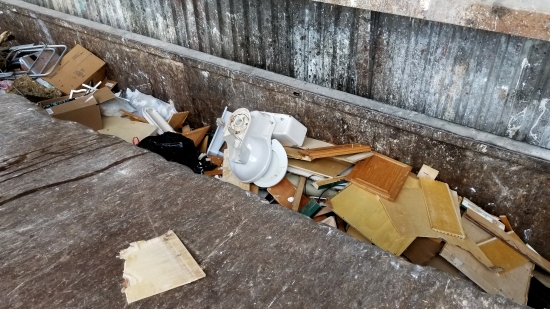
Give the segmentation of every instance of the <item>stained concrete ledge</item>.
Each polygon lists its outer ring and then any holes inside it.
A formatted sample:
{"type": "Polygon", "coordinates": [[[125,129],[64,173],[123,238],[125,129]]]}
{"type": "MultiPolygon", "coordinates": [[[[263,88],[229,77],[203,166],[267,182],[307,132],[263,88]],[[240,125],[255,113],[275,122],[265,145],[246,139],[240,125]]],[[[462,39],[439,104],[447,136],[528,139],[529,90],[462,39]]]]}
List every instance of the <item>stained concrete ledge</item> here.
{"type": "Polygon", "coordinates": [[[339,230],[317,224],[304,216],[277,205],[263,204],[258,197],[212,178],[194,174],[187,167],[164,161],[161,157],[128,144],[117,138],[104,136],[75,123],[55,120],[19,96],[0,95],[0,224],[0,308],[125,308],[125,299],[121,291],[123,262],[115,256],[131,242],[158,236],[170,229],[174,230],[206,273],[207,277],[194,283],[141,301],[128,307],[161,308],[395,308],[522,308],[504,297],[482,293],[469,283],[433,269],[413,265],[372,246],[357,241],[339,230]]]}
{"type": "Polygon", "coordinates": [[[232,110],[242,107],[291,114],[308,127],[308,136],[339,144],[348,143],[363,143],[371,145],[375,150],[413,166],[417,172],[424,163],[440,170],[439,179],[446,182],[462,196],[466,197],[493,214],[504,214],[509,218],[517,234],[548,259],[550,258],[550,150],[541,148],[479,131],[342,92],[322,87],[185,48],[16,0],[0,0],[0,29],[9,28],[23,42],[41,42],[73,45],[80,43],[108,63],[108,76],[119,81],[119,86],[135,88],[165,100],[173,99],[180,110],[190,110],[195,125],[209,124],[215,127],[215,120],[227,105],[232,110]]]}
{"type": "Polygon", "coordinates": [[[410,17],[492,31],[542,40],[550,41],[550,6],[547,0],[502,0],[498,1],[478,0],[421,0],[417,1],[405,0],[312,0],[315,1],[352,7],[410,17]]]}

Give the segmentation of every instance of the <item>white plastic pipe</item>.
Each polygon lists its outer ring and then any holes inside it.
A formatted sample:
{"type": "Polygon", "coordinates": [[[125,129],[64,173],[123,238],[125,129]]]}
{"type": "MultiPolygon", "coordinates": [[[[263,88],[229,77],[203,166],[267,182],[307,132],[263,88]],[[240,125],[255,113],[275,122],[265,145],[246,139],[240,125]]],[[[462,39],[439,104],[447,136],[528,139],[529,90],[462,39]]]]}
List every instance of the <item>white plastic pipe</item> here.
{"type": "Polygon", "coordinates": [[[145,119],[151,124],[156,126],[157,128],[158,134],[162,134],[166,132],[175,132],[174,130],[164,119],[155,109],[151,108],[144,108],[142,112],[145,119]]]}

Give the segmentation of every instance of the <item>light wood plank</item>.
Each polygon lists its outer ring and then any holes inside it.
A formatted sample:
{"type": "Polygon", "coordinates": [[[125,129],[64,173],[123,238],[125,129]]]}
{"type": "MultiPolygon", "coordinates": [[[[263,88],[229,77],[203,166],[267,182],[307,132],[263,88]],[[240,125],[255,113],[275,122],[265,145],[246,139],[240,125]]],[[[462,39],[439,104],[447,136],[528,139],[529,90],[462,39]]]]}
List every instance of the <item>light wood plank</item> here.
{"type": "Polygon", "coordinates": [[[294,159],[288,158],[288,166],[299,169],[306,172],[309,172],[316,175],[324,177],[335,177],[347,169],[352,166],[352,164],[328,158],[319,159],[312,162],[305,161],[294,159]]]}
{"type": "MultiPolygon", "coordinates": [[[[504,271],[509,271],[518,267],[530,261],[512,248],[500,239],[494,237],[484,242],[478,244],[479,247],[494,265],[498,265],[504,269],[504,271]]],[[[508,234],[515,238],[520,241],[522,241],[513,231],[508,234]]]]}
{"type": "Polygon", "coordinates": [[[471,209],[467,209],[466,214],[467,218],[478,225],[505,242],[518,252],[545,270],[545,271],[550,272],[550,262],[545,259],[536,252],[527,247],[523,242],[512,236],[511,236],[492,223],[488,221],[471,209]]]}
{"type": "Polygon", "coordinates": [[[338,177],[333,177],[328,179],[316,181],[312,183],[312,186],[316,189],[324,189],[330,187],[334,184],[339,182],[344,181],[346,176],[336,176],[338,177]]]}
{"type": "Polygon", "coordinates": [[[344,220],[379,247],[394,254],[399,255],[411,244],[415,237],[406,237],[399,234],[392,224],[377,196],[352,184],[330,200],[333,211],[344,220]]]}
{"type": "Polygon", "coordinates": [[[372,157],[358,163],[347,176],[346,179],[355,185],[371,192],[391,201],[394,201],[406,180],[412,168],[412,167],[375,152],[372,157]]]}
{"type": "Polygon", "coordinates": [[[419,178],[422,190],[426,200],[426,206],[432,228],[433,229],[438,232],[447,234],[461,238],[465,238],[460,219],[455,208],[456,204],[447,184],[445,183],[425,178],[419,178]]]}
{"type": "Polygon", "coordinates": [[[359,144],[347,144],[343,145],[340,145],[309,149],[299,151],[300,154],[304,155],[303,160],[312,161],[317,159],[338,156],[354,154],[366,152],[370,152],[371,150],[370,146],[359,144]]]}
{"type": "Polygon", "coordinates": [[[528,262],[517,268],[507,272],[499,274],[491,272],[474,257],[468,252],[456,246],[446,244],[440,254],[444,258],[485,291],[488,293],[500,295],[507,297],[521,304],[526,304],[530,281],[534,267],[533,263],[528,262]]]}

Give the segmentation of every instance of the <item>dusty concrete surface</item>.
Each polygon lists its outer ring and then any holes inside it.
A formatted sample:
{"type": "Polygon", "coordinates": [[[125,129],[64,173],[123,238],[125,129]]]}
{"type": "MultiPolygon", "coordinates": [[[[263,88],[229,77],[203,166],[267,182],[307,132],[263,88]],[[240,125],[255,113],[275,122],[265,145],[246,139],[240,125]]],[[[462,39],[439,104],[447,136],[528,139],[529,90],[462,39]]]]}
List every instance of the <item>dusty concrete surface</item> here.
{"type": "Polygon", "coordinates": [[[475,28],[543,40],[550,41],[550,6],[546,0],[525,0],[521,1],[509,0],[499,1],[477,0],[424,0],[420,1],[398,0],[313,0],[316,1],[340,5],[417,18],[475,28]]]}
{"type": "Polygon", "coordinates": [[[334,90],[321,87],[269,72],[124,31],[51,10],[32,11],[22,6],[13,6],[0,2],[0,10],[4,12],[0,21],[0,27],[11,27],[20,39],[29,42],[40,42],[46,37],[51,41],[70,45],[81,44],[108,62],[108,76],[120,81],[120,86],[136,88],[165,100],[173,99],[181,110],[189,110],[195,125],[207,124],[215,126],[215,120],[227,105],[231,111],[241,107],[291,114],[308,127],[309,136],[336,143],[360,142],[372,145],[373,149],[409,164],[418,172],[423,163],[440,170],[440,179],[446,182],[461,195],[468,198],[491,213],[507,215],[518,235],[544,256],[550,259],[550,210],[550,151],[486,133],[334,90]]]}
{"type": "Polygon", "coordinates": [[[55,120],[20,97],[0,94],[0,242],[0,308],[125,308],[125,299],[121,291],[123,262],[115,256],[131,242],[155,237],[173,229],[206,273],[206,278],[128,306],[132,308],[353,308],[357,307],[384,308],[521,308],[509,300],[480,292],[469,283],[432,269],[413,265],[367,244],[359,242],[338,230],[318,225],[309,219],[280,206],[261,203],[259,198],[209,177],[194,174],[186,167],[165,161],[159,156],[145,151],[113,137],[102,136],[78,124],[55,120]]]}

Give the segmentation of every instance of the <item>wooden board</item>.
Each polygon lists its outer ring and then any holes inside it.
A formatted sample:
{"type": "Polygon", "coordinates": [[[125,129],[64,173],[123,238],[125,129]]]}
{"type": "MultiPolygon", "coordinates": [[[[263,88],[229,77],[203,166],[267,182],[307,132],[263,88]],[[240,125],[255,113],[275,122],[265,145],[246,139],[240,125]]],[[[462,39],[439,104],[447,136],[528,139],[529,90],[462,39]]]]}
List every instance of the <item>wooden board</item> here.
{"type": "MultiPolygon", "coordinates": [[[[373,152],[366,152],[362,153],[359,153],[351,155],[335,156],[334,159],[354,164],[373,155],[373,152]]],[[[311,149],[331,146],[335,145],[326,142],[306,137],[303,144],[297,148],[304,149],[311,149]]],[[[293,150],[289,150],[293,153],[292,154],[286,153],[290,158],[301,159],[305,157],[297,152],[300,150],[292,147],[293,150]]],[[[287,147],[284,148],[287,150],[287,147]]]]}
{"type": "Polygon", "coordinates": [[[463,198],[462,205],[463,206],[468,209],[475,212],[486,220],[498,226],[501,230],[505,231],[505,226],[499,219],[499,218],[488,213],[480,207],[475,204],[467,198],[463,198]]]}
{"type": "Polygon", "coordinates": [[[366,152],[370,152],[371,150],[370,146],[359,144],[347,144],[343,145],[340,145],[309,149],[301,150],[298,152],[303,155],[303,160],[312,161],[317,159],[338,156],[354,154],[366,152]]]}
{"type": "Polygon", "coordinates": [[[347,169],[352,166],[352,164],[328,158],[319,159],[312,162],[305,161],[294,159],[288,158],[288,166],[302,170],[319,176],[326,177],[335,177],[347,169]]]}
{"type": "Polygon", "coordinates": [[[149,136],[153,136],[157,135],[157,130],[156,126],[145,123],[140,122],[132,121],[128,118],[114,117],[108,117],[102,116],[103,125],[103,129],[97,131],[102,134],[117,136],[127,142],[131,143],[136,136],[140,141],[149,136]]]}
{"type": "Polygon", "coordinates": [[[505,215],[500,215],[502,216],[499,216],[500,221],[504,224],[506,233],[507,232],[512,231],[513,229],[509,221],[505,215]]]}
{"type": "Polygon", "coordinates": [[[468,252],[456,246],[446,244],[443,249],[440,255],[458,269],[471,280],[488,293],[500,295],[507,297],[521,304],[526,304],[530,281],[535,264],[528,262],[513,270],[504,273],[498,274],[491,272],[474,257],[468,252]]]}
{"type": "Polygon", "coordinates": [[[324,189],[329,188],[343,181],[345,181],[345,177],[347,176],[337,176],[328,179],[316,181],[312,183],[312,186],[316,189],[324,189]]]}
{"type": "Polygon", "coordinates": [[[457,237],[461,238],[465,238],[464,232],[460,221],[460,217],[457,213],[456,204],[447,184],[445,183],[425,178],[419,178],[421,186],[425,199],[431,226],[435,231],[457,237]]]}
{"type": "Polygon", "coordinates": [[[403,256],[404,256],[410,261],[415,264],[425,266],[434,258],[440,253],[445,243],[441,239],[433,238],[428,238],[420,237],[415,239],[407,249],[403,252],[403,256]]]}
{"type": "Polygon", "coordinates": [[[466,237],[470,239],[477,244],[487,241],[494,237],[494,236],[487,232],[483,229],[471,221],[469,220],[464,216],[461,219],[461,223],[464,231],[466,235],[466,237]]]}
{"type": "Polygon", "coordinates": [[[361,153],[350,155],[337,156],[333,157],[334,159],[350,163],[355,164],[360,161],[365,159],[375,154],[372,152],[364,152],[362,153],[361,153]]]}
{"type": "Polygon", "coordinates": [[[129,112],[125,110],[121,109],[120,112],[122,114],[128,117],[130,120],[135,121],[141,122],[144,123],[148,123],[148,121],[144,118],[129,112]]]}
{"type": "MultiPolygon", "coordinates": [[[[504,269],[504,271],[509,271],[518,267],[530,261],[501,240],[497,238],[492,238],[484,242],[478,244],[479,247],[494,265],[498,265],[504,269]]],[[[520,241],[521,240],[513,231],[508,234],[520,241]]]]}
{"type": "Polygon", "coordinates": [[[426,165],[423,165],[418,173],[418,178],[427,178],[432,180],[436,180],[438,173],[439,175],[439,171],[430,167],[426,165]]]}
{"type": "Polygon", "coordinates": [[[210,126],[204,126],[206,127],[199,128],[189,132],[183,133],[181,134],[188,138],[192,140],[193,140],[195,147],[197,147],[202,141],[210,129],[210,126]]]}
{"type": "Polygon", "coordinates": [[[130,303],[167,291],[192,282],[205,277],[206,275],[174,232],[170,230],[162,236],[145,241],[139,241],[131,243],[129,248],[121,251],[119,255],[121,259],[125,260],[123,278],[125,279],[124,284],[124,292],[127,298],[127,302],[130,303]]]}
{"type": "Polygon", "coordinates": [[[424,194],[422,190],[418,188],[403,188],[397,198],[395,202],[382,199],[380,200],[393,225],[400,235],[408,237],[417,237],[440,238],[447,242],[460,247],[472,253],[476,258],[493,271],[502,271],[502,269],[492,264],[492,263],[472,240],[466,237],[463,239],[434,231],[431,226],[425,204],[424,194]]]}
{"type": "Polygon", "coordinates": [[[244,190],[249,191],[250,191],[250,183],[244,183],[239,180],[234,176],[232,172],[229,164],[229,160],[227,152],[224,152],[224,158],[222,166],[223,168],[223,175],[222,179],[226,182],[234,185],[239,187],[244,190]]]}
{"type": "MultiPolygon", "coordinates": [[[[278,184],[267,189],[267,190],[279,204],[289,209],[292,209],[292,201],[294,200],[294,196],[296,192],[296,188],[292,184],[287,178],[283,178],[278,184]]],[[[303,195],[301,195],[300,200],[300,206],[306,205],[309,200],[303,195]]]]}
{"type": "Polygon", "coordinates": [[[190,112],[186,111],[184,112],[180,112],[173,114],[168,122],[171,127],[176,130],[180,128],[186,120],[189,113],[190,112]]]}
{"type": "Polygon", "coordinates": [[[489,232],[505,242],[518,252],[545,270],[545,271],[550,272],[550,262],[545,259],[536,252],[527,247],[523,242],[512,236],[511,236],[492,223],[486,220],[474,211],[467,209],[466,214],[467,218],[489,232]]]}
{"type": "Polygon", "coordinates": [[[372,241],[371,241],[360,233],[360,232],[350,225],[349,224],[347,231],[347,233],[356,239],[360,241],[365,242],[372,245],[373,244],[372,241]]]}
{"type": "Polygon", "coordinates": [[[413,167],[374,152],[374,155],[358,163],[347,176],[346,179],[355,185],[371,192],[391,201],[394,201],[406,180],[413,167]]]}
{"type": "Polygon", "coordinates": [[[330,200],[332,210],[345,221],[359,231],[364,236],[381,248],[394,254],[399,255],[411,244],[415,237],[406,237],[399,234],[392,224],[377,196],[352,184],[330,200]]]}
{"type": "Polygon", "coordinates": [[[420,183],[418,179],[415,174],[410,173],[405,182],[403,186],[403,188],[420,188],[420,183]],[[412,177],[411,174],[415,176],[416,177],[412,177]]]}
{"type": "Polygon", "coordinates": [[[292,210],[297,211],[299,210],[301,196],[305,186],[306,182],[306,177],[300,176],[299,180],[298,185],[296,188],[292,203],[292,210]]]}

